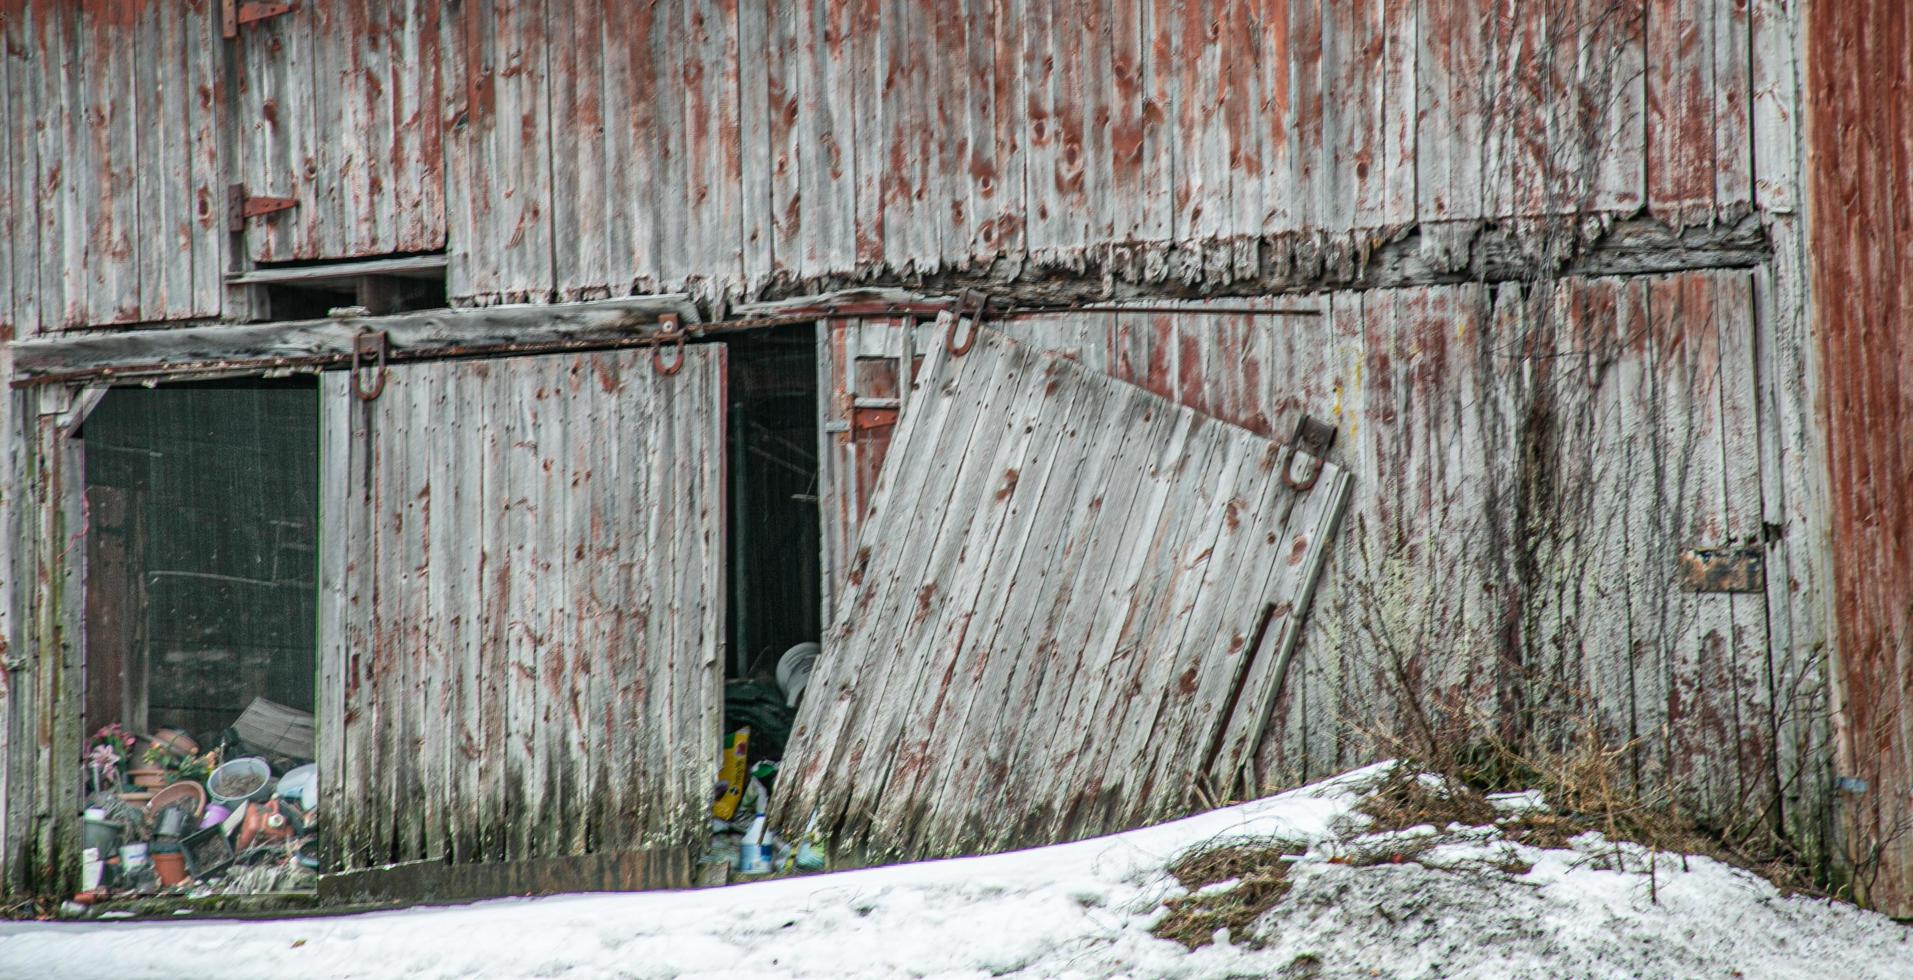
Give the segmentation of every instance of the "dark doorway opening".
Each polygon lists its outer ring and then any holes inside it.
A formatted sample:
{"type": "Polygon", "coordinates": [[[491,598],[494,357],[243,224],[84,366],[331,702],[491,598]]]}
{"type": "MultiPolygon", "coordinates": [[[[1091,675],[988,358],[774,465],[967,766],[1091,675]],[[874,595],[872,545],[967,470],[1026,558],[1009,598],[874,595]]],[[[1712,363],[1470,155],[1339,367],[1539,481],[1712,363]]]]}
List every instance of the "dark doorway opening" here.
{"type": "Polygon", "coordinates": [[[729,591],[729,662],[726,666],[726,731],[752,726],[749,755],[754,759],[779,759],[788,729],[789,699],[778,677],[778,663],[793,646],[815,642],[820,636],[819,429],[817,345],[814,329],[806,325],[749,332],[728,339],[729,591]]]}
{"type": "Polygon", "coordinates": [[[319,391],[311,379],[236,381],[114,388],[83,425],[88,516],[86,612],[86,731],[117,721],[135,733],[178,727],[210,746],[257,697],[307,713],[315,701],[318,450],[319,391]]]}

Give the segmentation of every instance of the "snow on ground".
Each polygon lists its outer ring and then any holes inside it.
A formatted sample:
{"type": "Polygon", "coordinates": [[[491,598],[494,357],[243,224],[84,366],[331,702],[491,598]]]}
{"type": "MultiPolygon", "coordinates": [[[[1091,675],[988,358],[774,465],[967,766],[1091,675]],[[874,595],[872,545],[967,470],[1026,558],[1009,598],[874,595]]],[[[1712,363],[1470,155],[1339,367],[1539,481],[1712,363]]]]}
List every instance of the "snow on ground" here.
{"type": "Polygon", "coordinates": [[[1705,859],[1650,854],[1589,835],[1563,850],[1536,850],[1461,831],[1445,834],[1414,862],[1361,867],[1349,862],[1348,820],[1358,791],[1379,772],[1376,766],[1285,794],[1122,835],[1009,854],[769,881],[693,892],[586,895],[492,901],[468,906],[262,922],[0,923],[0,978],[112,978],[549,977],[1106,977],[1839,977],[1843,980],[1913,977],[1913,942],[1907,929],[1880,916],[1820,900],[1781,897],[1767,882],[1705,859]],[[1238,836],[1315,842],[1294,864],[1291,891],[1244,936],[1193,951],[1150,935],[1165,899],[1184,893],[1163,866],[1189,847],[1238,836]]]}

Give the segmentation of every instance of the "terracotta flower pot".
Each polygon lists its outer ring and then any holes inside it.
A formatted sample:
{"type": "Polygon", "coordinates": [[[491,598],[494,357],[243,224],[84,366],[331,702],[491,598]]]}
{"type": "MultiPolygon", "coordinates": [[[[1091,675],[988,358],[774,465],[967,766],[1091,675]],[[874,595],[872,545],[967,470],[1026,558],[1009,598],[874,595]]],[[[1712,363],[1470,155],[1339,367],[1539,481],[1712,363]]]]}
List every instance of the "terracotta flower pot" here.
{"type": "Polygon", "coordinates": [[[134,785],[147,789],[158,789],[166,784],[166,773],[164,769],[157,767],[142,767],[129,770],[129,774],[134,785]]]}
{"type": "Polygon", "coordinates": [[[187,880],[185,854],[176,851],[152,853],[150,859],[163,886],[171,886],[187,880]]]}

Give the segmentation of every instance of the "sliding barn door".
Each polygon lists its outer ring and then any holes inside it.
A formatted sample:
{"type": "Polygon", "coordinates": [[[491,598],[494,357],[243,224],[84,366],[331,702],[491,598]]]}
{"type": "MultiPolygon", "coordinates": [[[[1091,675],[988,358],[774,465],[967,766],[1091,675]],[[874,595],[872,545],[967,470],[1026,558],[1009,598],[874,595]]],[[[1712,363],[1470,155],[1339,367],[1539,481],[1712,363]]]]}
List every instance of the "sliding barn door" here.
{"type": "Polygon", "coordinates": [[[343,372],[325,377],[320,729],[324,826],[345,870],[419,858],[473,864],[693,847],[703,834],[720,733],[722,672],[724,350],[716,345],[687,347],[681,372],[660,375],[647,350],[393,365],[377,399],[362,401],[343,372]]]}
{"type": "MultiPolygon", "coordinates": [[[[939,332],[895,433],[839,590],[835,621],[800,712],[778,791],[776,821],[788,834],[815,827],[846,859],[881,860],[989,851],[1096,835],[1187,812],[1202,786],[1230,785],[1260,736],[1348,491],[1345,474],[1327,465],[1310,488],[1298,490],[1285,481],[1291,450],[1050,353],[983,329],[969,352],[955,357],[939,332]]],[[[1302,458],[1294,475],[1302,485],[1320,463],[1302,458]]]]}

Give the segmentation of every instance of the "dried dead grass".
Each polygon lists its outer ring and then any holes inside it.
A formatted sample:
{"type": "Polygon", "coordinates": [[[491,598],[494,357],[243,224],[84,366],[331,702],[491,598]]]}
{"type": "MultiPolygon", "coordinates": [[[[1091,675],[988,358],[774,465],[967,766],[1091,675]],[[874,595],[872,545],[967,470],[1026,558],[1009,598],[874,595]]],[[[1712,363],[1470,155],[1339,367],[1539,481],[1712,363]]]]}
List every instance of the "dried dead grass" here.
{"type": "Polygon", "coordinates": [[[1167,901],[1168,911],[1152,930],[1157,937],[1175,941],[1192,950],[1214,942],[1218,930],[1227,929],[1234,940],[1246,937],[1246,928],[1290,891],[1287,859],[1305,852],[1307,846],[1286,840],[1248,843],[1220,843],[1194,849],[1182,855],[1167,869],[1190,894],[1167,901]],[[1233,881],[1229,887],[1204,890],[1233,881]]]}
{"type": "Polygon", "coordinates": [[[1397,830],[1421,824],[1495,826],[1506,839],[1541,848],[1563,848],[1574,838],[1592,830],[1611,841],[1632,843],[1660,853],[1704,856],[1764,877],[1785,893],[1824,894],[1805,864],[1780,838],[1755,826],[1728,828],[1706,826],[1682,814],[1669,801],[1639,793],[1626,767],[1634,745],[1609,746],[1585,739],[1556,754],[1520,753],[1499,742],[1479,743],[1435,766],[1414,760],[1395,767],[1358,809],[1372,818],[1371,831],[1397,830]],[[1487,794],[1537,790],[1549,808],[1500,816],[1487,794]]]}

